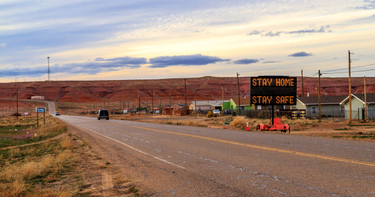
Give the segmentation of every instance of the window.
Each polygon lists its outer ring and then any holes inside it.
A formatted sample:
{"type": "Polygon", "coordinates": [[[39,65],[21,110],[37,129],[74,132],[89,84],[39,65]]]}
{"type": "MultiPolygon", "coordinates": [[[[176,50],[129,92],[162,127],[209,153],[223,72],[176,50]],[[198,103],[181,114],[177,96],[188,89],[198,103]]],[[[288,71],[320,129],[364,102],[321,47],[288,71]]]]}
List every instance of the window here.
{"type": "Polygon", "coordinates": [[[261,105],[257,105],[257,109],[260,110],[262,109],[262,106],[261,105]]]}
{"type": "Polygon", "coordinates": [[[245,110],[245,106],[241,106],[240,109],[241,110],[245,110]]]}
{"type": "Polygon", "coordinates": [[[316,110],[316,106],[312,106],[311,109],[312,109],[312,113],[314,113],[315,115],[317,108],[316,110]]]}

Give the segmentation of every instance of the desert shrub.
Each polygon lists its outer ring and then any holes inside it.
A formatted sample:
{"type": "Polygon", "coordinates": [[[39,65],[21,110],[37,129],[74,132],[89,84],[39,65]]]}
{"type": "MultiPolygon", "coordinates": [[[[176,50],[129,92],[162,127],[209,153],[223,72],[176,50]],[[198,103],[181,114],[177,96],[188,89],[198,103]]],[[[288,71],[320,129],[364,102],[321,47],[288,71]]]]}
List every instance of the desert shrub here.
{"type": "Polygon", "coordinates": [[[245,127],[247,126],[247,122],[245,118],[246,117],[238,116],[240,117],[236,117],[230,124],[230,126],[239,127],[245,127]]]}

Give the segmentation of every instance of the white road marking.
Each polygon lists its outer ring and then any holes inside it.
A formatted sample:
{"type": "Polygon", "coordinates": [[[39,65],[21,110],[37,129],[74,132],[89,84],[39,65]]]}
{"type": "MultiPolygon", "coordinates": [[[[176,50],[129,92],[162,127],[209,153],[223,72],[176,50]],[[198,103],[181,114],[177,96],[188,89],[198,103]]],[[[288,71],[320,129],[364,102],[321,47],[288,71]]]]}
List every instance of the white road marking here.
{"type": "MultiPolygon", "coordinates": [[[[128,147],[145,155],[147,155],[153,158],[166,163],[177,167],[182,169],[186,169],[186,168],[170,162],[160,158],[154,156],[142,151],[131,146],[122,142],[107,136],[94,131],[93,130],[81,127],[74,124],[74,126],[75,126],[82,129],[88,130],[92,132],[107,138],[119,143],[128,147]]],[[[73,123],[68,123],[71,124],[73,123]]]]}

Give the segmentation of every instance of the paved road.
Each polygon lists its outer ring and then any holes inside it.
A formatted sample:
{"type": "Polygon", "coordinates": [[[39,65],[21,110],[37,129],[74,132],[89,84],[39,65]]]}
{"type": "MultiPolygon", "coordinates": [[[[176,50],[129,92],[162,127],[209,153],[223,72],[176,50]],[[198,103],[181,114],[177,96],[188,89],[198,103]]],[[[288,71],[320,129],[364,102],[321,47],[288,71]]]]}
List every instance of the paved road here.
{"type": "MultiPolygon", "coordinates": [[[[92,137],[100,140],[102,147],[109,147],[120,151],[117,155],[110,155],[117,157],[124,164],[133,160],[128,166],[134,173],[148,196],[375,196],[375,143],[369,142],[277,134],[216,129],[170,125],[166,125],[115,120],[98,120],[94,118],[71,116],[60,116],[59,118],[71,125],[78,128],[92,137]]],[[[55,113],[53,103],[49,103],[51,115],[55,113]]]]}

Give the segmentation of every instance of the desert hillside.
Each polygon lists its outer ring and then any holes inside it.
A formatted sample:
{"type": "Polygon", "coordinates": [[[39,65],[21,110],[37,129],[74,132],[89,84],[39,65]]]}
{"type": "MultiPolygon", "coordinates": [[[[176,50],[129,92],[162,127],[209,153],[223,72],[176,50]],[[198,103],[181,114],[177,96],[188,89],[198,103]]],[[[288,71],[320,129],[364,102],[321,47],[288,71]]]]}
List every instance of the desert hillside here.
{"type": "MultiPolygon", "coordinates": [[[[180,78],[175,79],[139,80],[89,81],[52,81],[34,82],[2,83],[0,89],[0,98],[16,98],[16,88],[18,88],[20,99],[28,99],[36,95],[41,96],[45,96],[46,100],[50,100],[62,102],[70,102],[81,103],[86,102],[121,101],[138,101],[138,95],[140,95],[142,101],[151,100],[152,90],[154,94],[154,101],[159,102],[160,100],[164,103],[168,103],[171,96],[174,101],[184,103],[185,87],[185,80],[180,78]]],[[[237,78],[233,77],[203,77],[199,78],[187,78],[187,100],[190,101],[194,100],[195,90],[197,93],[197,99],[208,99],[206,100],[222,99],[222,86],[224,90],[225,99],[237,97],[237,78]]],[[[348,95],[348,78],[321,78],[322,94],[333,95],[348,95]]],[[[317,95],[318,79],[304,77],[304,84],[305,96],[308,90],[311,96],[317,95]]],[[[249,96],[250,77],[240,77],[240,85],[241,97],[249,96]]],[[[363,78],[352,78],[352,93],[363,93],[363,78]]],[[[375,78],[366,78],[367,84],[367,93],[375,93],[375,78]]],[[[302,96],[302,88],[301,77],[298,77],[298,95],[302,96]]]]}

